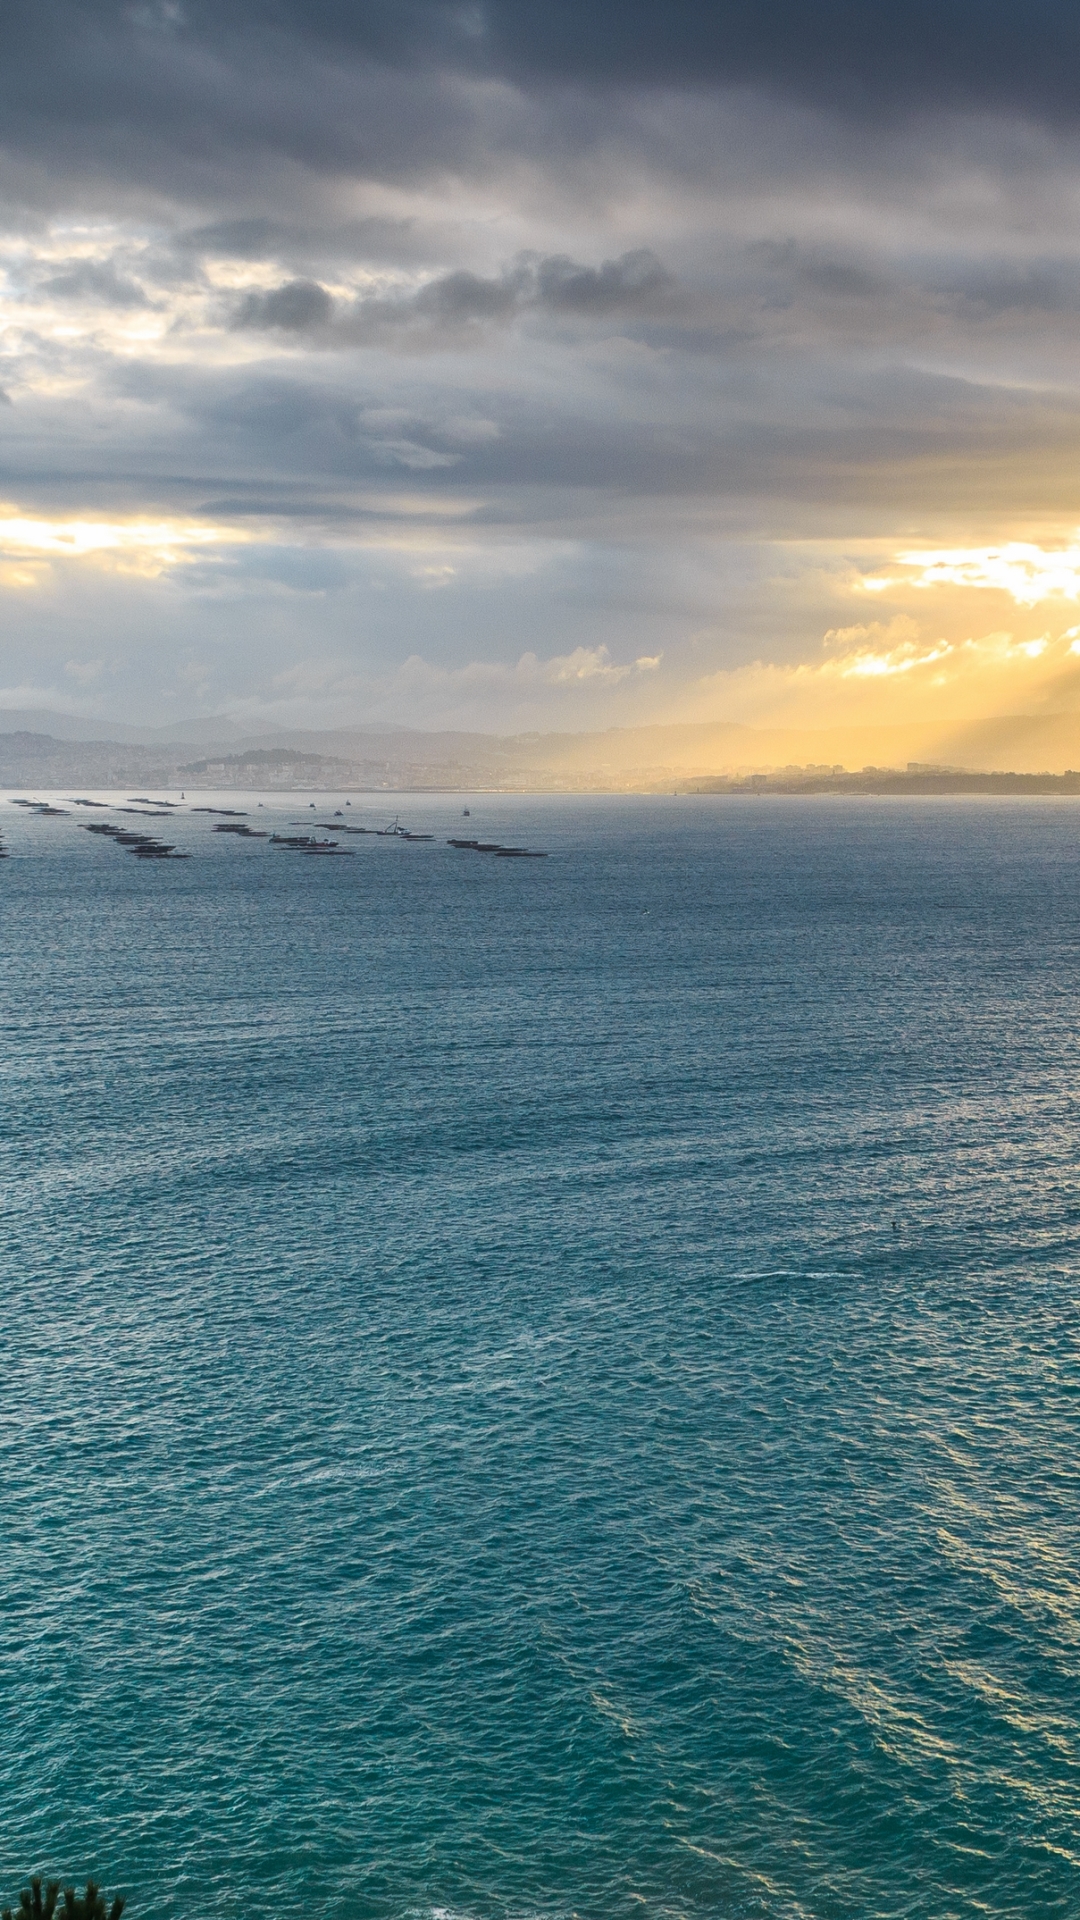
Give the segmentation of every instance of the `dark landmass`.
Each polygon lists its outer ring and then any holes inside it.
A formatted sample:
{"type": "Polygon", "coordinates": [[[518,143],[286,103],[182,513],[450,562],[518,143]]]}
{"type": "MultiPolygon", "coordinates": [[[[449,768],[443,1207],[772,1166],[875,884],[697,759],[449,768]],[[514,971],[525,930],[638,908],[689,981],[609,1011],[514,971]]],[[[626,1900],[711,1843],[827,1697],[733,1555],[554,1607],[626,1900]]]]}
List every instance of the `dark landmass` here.
{"type": "Polygon", "coordinates": [[[204,787],[238,786],[247,789],[283,788],[334,788],[355,784],[353,763],[339,757],[298,749],[266,748],[183,764],[177,770],[181,778],[204,787]]]}
{"type": "Polygon", "coordinates": [[[758,774],[740,778],[715,778],[690,782],[686,791],[703,794],[749,794],[758,793],[800,795],[835,793],[853,795],[1080,795],[1080,772],[1068,771],[1059,775],[924,769],[899,770],[867,767],[855,773],[840,768],[825,774],[812,769],[788,768],[774,774],[758,774]]]}

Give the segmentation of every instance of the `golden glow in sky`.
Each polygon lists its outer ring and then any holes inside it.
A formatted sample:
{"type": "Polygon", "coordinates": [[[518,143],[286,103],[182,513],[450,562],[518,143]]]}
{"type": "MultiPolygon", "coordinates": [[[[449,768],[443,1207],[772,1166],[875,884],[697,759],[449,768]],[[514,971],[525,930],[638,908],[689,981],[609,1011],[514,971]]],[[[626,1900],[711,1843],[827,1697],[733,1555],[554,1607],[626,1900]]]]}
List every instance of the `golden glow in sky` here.
{"type": "Polygon", "coordinates": [[[196,520],[56,518],[29,516],[12,507],[0,507],[0,583],[15,587],[36,585],[41,578],[41,564],[54,561],[82,561],[151,578],[217,548],[249,543],[253,535],[233,525],[212,525],[196,520]]]}
{"type": "Polygon", "coordinates": [[[1055,598],[1074,601],[1080,598],[1080,543],[1049,551],[1028,542],[1010,542],[1000,546],[965,549],[913,550],[897,553],[894,563],[912,572],[913,578],[873,577],[864,580],[864,589],[880,593],[904,584],[922,590],[945,586],[1003,592],[1018,606],[1031,607],[1055,598]]]}

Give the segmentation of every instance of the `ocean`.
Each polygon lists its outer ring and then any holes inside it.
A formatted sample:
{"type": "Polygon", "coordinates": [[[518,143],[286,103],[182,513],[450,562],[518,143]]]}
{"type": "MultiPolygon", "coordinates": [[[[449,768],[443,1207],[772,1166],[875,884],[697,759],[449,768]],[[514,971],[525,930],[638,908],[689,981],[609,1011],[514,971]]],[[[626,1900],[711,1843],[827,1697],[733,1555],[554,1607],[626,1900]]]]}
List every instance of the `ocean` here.
{"type": "MultiPolygon", "coordinates": [[[[119,813],[34,814],[0,802],[2,1378],[0,1409],[0,1901],[37,1869],[126,1892],[131,1920],[319,1915],[362,1920],[1050,1920],[1080,1907],[1080,807],[1074,801],[409,797],[391,804],[430,843],[351,835],[352,858],[318,858],[226,834],[191,811],[151,826],[192,858],[145,862],[84,825],[119,813]],[[546,860],[507,860],[446,846],[460,834],[543,849],[546,860]]],[[[384,826],[386,797],[198,796],[278,832],[305,818],[384,826]]]]}

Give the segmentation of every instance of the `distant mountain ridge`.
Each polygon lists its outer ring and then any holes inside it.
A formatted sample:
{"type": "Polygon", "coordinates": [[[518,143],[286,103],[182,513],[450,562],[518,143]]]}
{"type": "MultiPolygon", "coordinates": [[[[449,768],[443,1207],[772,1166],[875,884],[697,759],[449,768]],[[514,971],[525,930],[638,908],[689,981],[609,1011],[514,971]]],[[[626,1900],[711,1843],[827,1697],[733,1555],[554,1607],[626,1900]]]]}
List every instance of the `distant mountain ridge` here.
{"type": "MultiPolygon", "coordinates": [[[[0,735],[18,731],[42,735],[64,742],[109,742],[153,747],[178,745],[235,747],[270,742],[287,744],[299,739],[298,729],[288,729],[256,734],[229,716],[194,717],[157,726],[143,726],[43,709],[0,709],[0,735]]],[[[363,731],[374,735],[391,734],[399,730],[385,723],[373,723],[363,731]]]]}
{"type": "Polygon", "coordinates": [[[755,728],[735,722],[677,723],[589,732],[501,735],[455,730],[434,731],[377,725],[324,730],[285,728],[250,734],[224,715],[144,729],[35,710],[0,713],[0,786],[121,785],[137,780],[163,786],[349,786],[388,790],[659,791],[700,779],[800,769],[826,775],[838,769],[906,768],[910,761],[975,772],[1062,773],[1080,767],[1080,713],[1002,716],[951,729],[931,724],[810,729],[755,728]]]}

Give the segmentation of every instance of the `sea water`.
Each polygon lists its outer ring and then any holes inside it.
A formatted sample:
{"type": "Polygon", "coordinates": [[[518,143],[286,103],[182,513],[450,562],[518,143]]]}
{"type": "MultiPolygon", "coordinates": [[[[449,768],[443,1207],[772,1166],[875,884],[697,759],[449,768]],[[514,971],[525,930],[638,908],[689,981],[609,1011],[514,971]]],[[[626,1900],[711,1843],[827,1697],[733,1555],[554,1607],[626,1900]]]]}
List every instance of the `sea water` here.
{"type": "MultiPolygon", "coordinates": [[[[1080,807],[1066,800],[474,799],[415,798],[403,817],[432,843],[352,837],[353,858],[314,859],[212,832],[209,815],[151,824],[192,858],[144,863],[79,824],[2,806],[1,953],[0,1900],[38,1869],[127,1892],[131,1918],[322,1914],[330,1920],[618,1920],[885,1920],[1068,1916],[1080,1907],[1080,1175],[1080,807]],[[547,860],[509,861],[447,847],[456,833],[544,848],[547,860]]],[[[303,802],[230,798],[258,828],[332,816],[303,802]]],[[[383,826],[386,802],[355,797],[346,821],[383,826]]]]}

